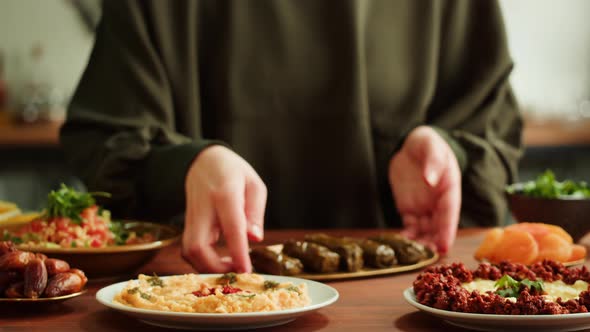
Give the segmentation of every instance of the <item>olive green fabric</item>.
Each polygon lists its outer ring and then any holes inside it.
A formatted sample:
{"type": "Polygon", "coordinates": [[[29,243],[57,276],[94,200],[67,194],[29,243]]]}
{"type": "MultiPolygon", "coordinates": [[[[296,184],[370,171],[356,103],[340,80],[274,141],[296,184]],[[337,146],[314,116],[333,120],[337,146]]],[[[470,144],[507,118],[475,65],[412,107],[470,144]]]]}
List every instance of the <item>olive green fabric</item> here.
{"type": "Polygon", "coordinates": [[[499,6],[495,1],[287,0],[106,1],[90,61],[69,108],[61,139],[69,160],[90,189],[112,192],[113,198],[107,205],[118,216],[161,220],[184,212],[184,180],[188,165],[203,148],[212,144],[227,144],[254,167],[268,187],[266,227],[380,227],[400,225],[387,179],[388,162],[410,130],[421,124],[432,125],[449,143],[460,161],[463,177],[462,225],[490,225],[500,223],[506,215],[503,185],[515,179],[521,148],[521,119],[507,79],[512,68],[499,6]]]}

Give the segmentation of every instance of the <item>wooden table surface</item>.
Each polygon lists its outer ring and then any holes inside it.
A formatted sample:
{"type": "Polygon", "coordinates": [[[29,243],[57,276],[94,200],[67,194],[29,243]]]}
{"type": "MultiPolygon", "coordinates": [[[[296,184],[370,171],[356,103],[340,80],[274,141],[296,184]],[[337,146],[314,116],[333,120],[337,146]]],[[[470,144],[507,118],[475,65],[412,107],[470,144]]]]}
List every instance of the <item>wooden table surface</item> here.
{"type": "MultiPolygon", "coordinates": [[[[403,289],[409,288],[419,271],[413,271],[404,273],[378,277],[350,280],[331,281],[326,283],[338,290],[340,297],[334,304],[298,318],[294,321],[280,327],[257,329],[257,331],[369,331],[456,331],[457,329],[436,318],[418,311],[406,302],[402,296],[403,289]]],[[[76,298],[57,304],[29,305],[24,304],[0,306],[0,332],[22,331],[89,331],[140,331],[145,332],[166,330],[151,326],[101,305],[94,297],[97,290],[119,280],[89,282],[88,293],[76,298]]],[[[471,269],[478,265],[472,256],[474,251],[482,239],[485,229],[468,229],[459,231],[455,247],[438,263],[463,262],[471,269]]],[[[190,266],[181,259],[179,244],[163,249],[150,263],[141,268],[139,272],[150,274],[167,275],[193,272],[190,266]]],[[[292,237],[301,239],[306,232],[299,230],[291,231],[266,231],[265,244],[277,243],[292,237]]],[[[332,230],[326,232],[336,235],[366,236],[378,232],[374,230],[332,230]]]]}

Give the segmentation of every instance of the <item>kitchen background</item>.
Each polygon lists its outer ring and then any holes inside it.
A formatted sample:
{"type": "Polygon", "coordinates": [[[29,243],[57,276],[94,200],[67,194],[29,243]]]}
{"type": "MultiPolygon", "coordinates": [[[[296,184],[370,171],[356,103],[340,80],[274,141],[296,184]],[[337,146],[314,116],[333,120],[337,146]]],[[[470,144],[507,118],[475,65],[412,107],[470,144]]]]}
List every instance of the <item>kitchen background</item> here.
{"type": "MultiPolygon", "coordinates": [[[[69,170],[57,145],[57,133],[65,108],[83,70],[93,43],[93,30],[100,16],[100,0],[1,0],[0,5],[0,200],[11,200],[26,210],[40,209],[48,191],[63,182],[82,189],[82,184],[69,170]]],[[[590,180],[590,21],[586,18],[590,10],[590,1],[584,0],[502,0],[510,46],[515,62],[512,83],[526,118],[525,140],[526,152],[521,164],[520,179],[531,179],[547,168],[553,169],[559,179],[590,180]]]]}

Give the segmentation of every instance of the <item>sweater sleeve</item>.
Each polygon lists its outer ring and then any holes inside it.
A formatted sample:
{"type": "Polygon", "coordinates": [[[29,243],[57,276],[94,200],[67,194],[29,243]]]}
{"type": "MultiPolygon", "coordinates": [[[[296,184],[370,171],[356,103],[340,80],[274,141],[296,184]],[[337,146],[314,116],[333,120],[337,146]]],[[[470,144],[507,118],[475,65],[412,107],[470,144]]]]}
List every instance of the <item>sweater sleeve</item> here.
{"type": "Polygon", "coordinates": [[[513,66],[509,53],[500,9],[497,1],[450,1],[442,16],[437,89],[428,113],[428,122],[449,144],[455,153],[462,171],[462,193],[461,226],[486,226],[502,224],[506,218],[507,206],[504,190],[505,185],[516,180],[519,159],[522,152],[521,139],[522,119],[509,84],[508,78],[513,66]]]}
{"type": "MultiPolygon", "coordinates": [[[[95,44],[86,69],[70,104],[65,125],[61,128],[60,139],[68,161],[74,171],[85,183],[89,190],[110,192],[113,198],[103,202],[117,217],[158,219],[182,213],[184,206],[184,180],[188,167],[197,154],[207,146],[222,143],[206,140],[201,137],[188,137],[177,132],[178,116],[174,112],[175,102],[168,74],[160,60],[159,50],[154,44],[154,33],[147,19],[149,9],[146,3],[133,1],[107,1],[103,5],[103,17],[97,29],[95,44]]],[[[180,110],[187,112],[198,112],[198,103],[193,109],[180,110]]]]}

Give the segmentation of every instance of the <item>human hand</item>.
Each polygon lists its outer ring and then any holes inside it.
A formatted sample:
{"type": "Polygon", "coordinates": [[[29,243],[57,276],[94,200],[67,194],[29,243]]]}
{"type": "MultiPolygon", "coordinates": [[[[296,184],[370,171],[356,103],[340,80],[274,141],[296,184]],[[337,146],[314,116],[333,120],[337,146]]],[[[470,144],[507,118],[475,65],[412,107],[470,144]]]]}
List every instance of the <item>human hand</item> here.
{"type": "Polygon", "coordinates": [[[253,168],[243,159],[228,148],[221,146],[211,146],[202,151],[193,162],[190,167],[185,180],[186,202],[185,224],[182,240],[182,256],[200,272],[224,273],[229,271],[244,272],[251,272],[252,268],[249,256],[248,240],[261,241],[263,237],[263,226],[267,192],[266,187],[253,168]],[[222,233],[232,259],[228,261],[221,258],[214,247],[222,233]]]}
{"type": "Polygon", "coordinates": [[[403,233],[410,238],[418,240],[424,243],[434,245],[439,252],[446,253],[454,242],[458,225],[461,202],[461,173],[456,157],[448,144],[435,130],[427,126],[419,126],[409,133],[400,151],[395,154],[390,161],[389,168],[389,180],[397,207],[404,225],[403,233]]]}

